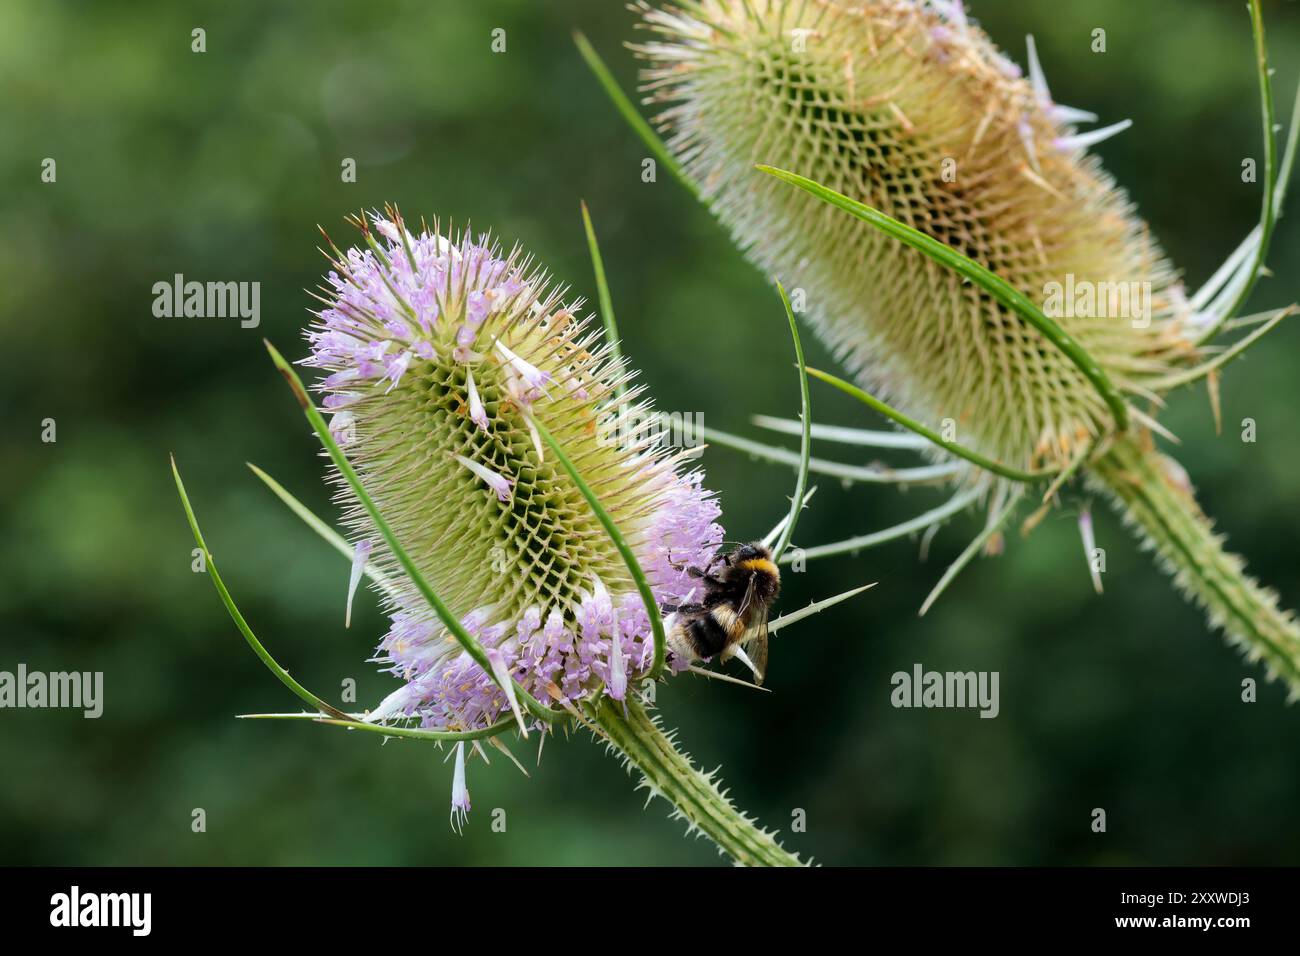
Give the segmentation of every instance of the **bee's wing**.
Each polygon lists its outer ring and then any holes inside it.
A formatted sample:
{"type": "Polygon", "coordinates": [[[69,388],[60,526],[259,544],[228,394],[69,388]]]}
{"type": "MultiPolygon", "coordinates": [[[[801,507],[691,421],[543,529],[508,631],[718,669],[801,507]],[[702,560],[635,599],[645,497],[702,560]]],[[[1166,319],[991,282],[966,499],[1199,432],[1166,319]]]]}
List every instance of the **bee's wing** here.
{"type": "Polygon", "coordinates": [[[751,575],[749,579],[745,594],[736,612],[739,619],[743,620],[745,615],[755,596],[756,591],[757,579],[757,575],[751,575]]]}
{"type": "Polygon", "coordinates": [[[766,675],[769,652],[769,641],[768,616],[766,608],[763,608],[753,634],[747,642],[749,655],[758,673],[755,678],[755,683],[761,687],[766,675]]]}

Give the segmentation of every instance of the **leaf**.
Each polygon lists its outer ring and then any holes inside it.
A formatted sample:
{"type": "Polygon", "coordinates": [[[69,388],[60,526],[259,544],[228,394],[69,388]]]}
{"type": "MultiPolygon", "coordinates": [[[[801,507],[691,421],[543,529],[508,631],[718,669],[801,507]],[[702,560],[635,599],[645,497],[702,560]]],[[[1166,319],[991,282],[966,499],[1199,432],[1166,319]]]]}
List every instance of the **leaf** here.
{"type": "MultiPolygon", "coordinates": [[[[285,378],[306,416],[338,470],[353,492],[413,584],[457,641],[471,657],[495,682],[500,683],[482,646],[448,609],[413,562],[366,491],[352,466],[335,441],[325,421],[311,401],[300,379],[292,367],[267,339],[263,341],[275,365],[285,378]]],[[[515,681],[511,679],[514,694],[525,703],[530,713],[547,722],[563,719],[563,715],[552,710],[537,700],[515,681]]],[[[503,687],[508,696],[511,691],[503,687]]]]}
{"type": "Polygon", "coordinates": [[[974,283],[1040,331],[1046,339],[1071,361],[1094,387],[1112,412],[1118,430],[1124,431],[1128,425],[1127,405],[1102,368],[1080,344],[1022,293],[997,275],[943,243],[873,208],[843,195],[798,174],[766,165],[758,165],[757,169],[804,190],[820,200],[843,210],[859,219],[914,248],[974,283]]]}
{"type": "MultiPolygon", "coordinates": [[[[597,290],[598,300],[607,343],[614,366],[621,370],[623,365],[620,339],[603,261],[587,205],[584,200],[581,208],[597,290]]],[[[616,391],[617,395],[622,396],[626,390],[626,381],[620,378],[616,391]]]]}
{"type": "Polygon", "coordinates": [[[654,641],[654,659],[646,677],[657,680],[664,668],[666,649],[666,636],[661,615],[652,591],[638,561],[623,535],[559,443],[542,423],[533,418],[532,423],[587,501],[621,556],[641,596],[651,625],[654,641]]]}
{"type": "Polygon", "coordinates": [[[811,439],[810,429],[811,417],[809,390],[804,354],[791,304],[783,286],[777,280],[776,285],[784,306],[793,340],[800,380],[802,433],[799,465],[797,471],[796,483],[787,524],[773,550],[773,561],[779,560],[792,539],[798,516],[805,505],[805,490],[809,471],[811,439]]]}
{"type": "MultiPolygon", "coordinates": [[[[903,432],[870,430],[850,427],[820,424],[813,422],[810,431],[813,439],[829,442],[871,447],[918,450],[929,446],[930,442],[917,435],[903,432]]],[[[800,435],[803,427],[800,421],[763,415],[753,415],[750,420],[757,426],[783,434],[800,435]]]]}
{"type": "Polygon", "coordinates": [[[304,720],[319,724],[342,727],[390,737],[440,742],[468,741],[494,737],[511,729],[515,723],[514,717],[509,717],[485,728],[469,731],[437,731],[421,728],[405,727],[373,723],[358,719],[358,715],[347,715],[337,718],[324,717],[320,714],[302,713],[239,714],[239,719],[276,720],[304,720]]]}
{"type": "Polygon", "coordinates": [[[855,385],[828,373],[809,367],[808,373],[835,387],[925,438],[941,448],[999,476],[1022,482],[1031,482],[1045,479],[1057,473],[1056,469],[1032,471],[1026,471],[1005,465],[958,444],[944,439],[926,426],[895,409],[855,385]]]}
{"type": "MultiPolygon", "coordinates": [[[[811,457],[808,462],[809,472],[837,477],[849,482],[908,485],[943,480],[966,470],[966,466],[957,462],[911,468],[895,468],[853,465],[811,457]]],[[[769,445],[706,426],[697,426],[695,430],[703,438],[711,442],[730,447],[770,462],[787,465],[797,468],[801,467],[801,455],[789,449],[769,445]]],[[[816,374],[810,367],[809,374],[816,374]]]]}
{"type": "MultiPolygon", "coordinates": [[[[266,472],[251,463],[246,463],[251,471],[284,503],[306,524],[350,561],[354,558],[354,548],[337,532],[312,512],[266,472]]],[[[364,568],[364,573],[390,597],[394,597],[398,594],[395,585],[369,561],[364,568]]]]}
{"type": "Polygon", "coordinates": [[[599,55],[581,32],[574,32],[574,40],[580,53],[618,111],[659,162],[663,164],[697,199],[701,198],[699,189],[685,173],[671,152],[650,126],[642,117],[618,84],[599,55]]]}
{"type": "Polygon", "coordinates": [[[875,532],[833,543],[802,549],[802,557],[806,560],[842,553],[862,550],[905,537],[917,531],[924,530],[958,513],[975,502],[981,494],[981,489],[975,488],[958,494],[944,504],[897,525],[875,532]]]}
{"type": "Polygon", "coordinates": [[[992,517],[985,528],[950,566],[927,597],[920,610],[919,615],[924,616],[933,604],[949,585],[1000,527],[1005,523],[1020,501],[1023,493],[1019,488],[1009,495],[1007,502],[999,512],[992,517]]]}
{"type": "Polygon", "coordinates": [[[1192,368],[1178,372],[1147,382],[1148,387],[1161,391],[1192,383],[1215,372],[1243,353],[1252,345],[1269,332],[1285,318],[1299,311],[1295,305],[1275,311],[1266,322],[1212,359],[1192,368]]]}
{"type": "Polygon", "coordinates": [[[783,615],[771,622],[768,629],[769,634],[773,634],[784,627],[797,622],[862,593],[876,586],[877,581],[841,593],[831,597],[812,602],[803,608],[783,615]]]}
{"type": "MultiPolygon", "coordinates": [[[[1222,324],[1242,308],[1253,291],[1266,261],[1279,212],[1275,196],[1278,191],[1278,155],[1274,101],[1260,0],[1249,0],[1249,5],[1255,49],[1261,103],[1264,145],[1263,195],[1261,201],[1259,239],[1251,265],[1235,297],[1215,318],[1214,322],[1197,342],[1198,346],[1209,342],[1220,332],[1222,324]]],[[[1294,155],[1295,121],[1300,115],[1300,101],[1298,101],[1288,148],[1289,155],[1285,162],[1285,170],[1289,175],[1291,159],[1294,155]]]]}
{"type": "Polygon", "coordinates": [[[347,714],[329,704],[303,687],[273,657],[256,636],[238,608],[219,573],[212,555],[207,547],[174,458],[170,461],[175,483],[186,515],[196,542],[204,555],[207,573],[232,619],[250,647],[267,668],[292,692],[310,706],[340,719],[349,719],[347,714]]]}

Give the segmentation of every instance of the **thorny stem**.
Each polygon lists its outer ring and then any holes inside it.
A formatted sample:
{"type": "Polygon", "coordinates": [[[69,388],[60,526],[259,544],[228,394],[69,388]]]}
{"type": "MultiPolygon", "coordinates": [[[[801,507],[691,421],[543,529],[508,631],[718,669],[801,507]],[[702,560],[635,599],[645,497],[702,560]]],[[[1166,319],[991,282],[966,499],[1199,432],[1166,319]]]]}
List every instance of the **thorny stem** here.
{"type": "Polygon", "coordinates": [[[1214,533],[1212,525],[1195,501],[1190,490],[1176,482],[1162,455],[1143,447],[1138,438],[1121,439],[1091,465],[1090,478],[1110,496],[1124,520],[1159,556],[1160,562],[1172,575],[1176,585],[1189,599],[1205,609],[1212,626],[1222,628],[1230,642],[1240,647],[1249,660],[1266,663],[1270,675],[1280,675],[1286,680],[1293,698],[1300,693],[1300,629],[1293,613],[1279,608],[1276,595],[1261,586],[1246,573],[1243,559],[1224,550],[1224,536],[1214,533]]]}
{"type": "Polygon", "coordinates": [[[771,834],[762,830],[734,807],[713,781],[713,775],[702,773],[692,765],[688,756],[677,750],[673,742],[632,693],[623,704],[604,698],[588,707],[588,715],[607,737],[609,744],[643,775],[643,785],[675,806],[678,814],[687,821],[690,830],[702,832],[738,864],[750,866],[801,866],[797,857],[783,849],[771,834]]]}

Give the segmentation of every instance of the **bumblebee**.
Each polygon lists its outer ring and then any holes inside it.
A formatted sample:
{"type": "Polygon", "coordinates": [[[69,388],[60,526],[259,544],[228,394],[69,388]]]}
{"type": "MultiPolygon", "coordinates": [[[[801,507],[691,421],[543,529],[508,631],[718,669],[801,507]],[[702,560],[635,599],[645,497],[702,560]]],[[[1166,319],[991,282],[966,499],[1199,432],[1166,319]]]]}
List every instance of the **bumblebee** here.
{"type": "Polygon", "coordinates": [[[704,570],[687,566],[686,573],[703,581],[704,593],[701,602],[679,605],[666,605],[660,610],[671,616],[667,621],[667,646],[675,655],[691,662],[721,655],[721,661],[736,656],[748,665],[761,686],[766,672],[768,653],[768,613],[779,592],[780,573],[767,546],[757,542],[738,547],[725,555],[720,552],[704,570]],[[742,648],[747,645],[753,657],[742,648]]]}

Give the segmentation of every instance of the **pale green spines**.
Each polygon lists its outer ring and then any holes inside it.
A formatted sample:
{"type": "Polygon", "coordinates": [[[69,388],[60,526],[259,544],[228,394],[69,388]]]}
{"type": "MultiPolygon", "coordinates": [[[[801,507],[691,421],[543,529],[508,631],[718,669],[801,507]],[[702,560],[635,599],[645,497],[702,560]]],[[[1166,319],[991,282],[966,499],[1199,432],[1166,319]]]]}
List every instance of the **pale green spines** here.
{"type": "Polygon", "coordinates": [[[1085,440],[1109,430],[1109,414],[1077,369],[1014,314],[924,256],[751,168],[758,162],[792,170],[913,226],[979,262],[1043,305],[1055,284],[1134,283],[1151,294],[1145,315],[1080,315],[1067,306],[1052,317],[1088,351],[1117,385],[1133,394],[1192,351],[1180,329],[1191,314],[1170,267],[1123,195],[1060,121],[1061,111],[1032,86],[975,25],[950,19],[948,7],[896,0],[859,3],[705,0],[664,11],[640,8],[656,39],[636,47],[649,62],[643,78],[672,148],[715,211],[758,265],[806,293],[808,315],[865,387],[933,427],[950,418],[963,444],[1013,466],[1062,465],[1085,440]]]}

